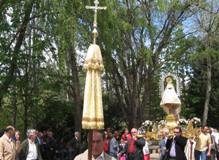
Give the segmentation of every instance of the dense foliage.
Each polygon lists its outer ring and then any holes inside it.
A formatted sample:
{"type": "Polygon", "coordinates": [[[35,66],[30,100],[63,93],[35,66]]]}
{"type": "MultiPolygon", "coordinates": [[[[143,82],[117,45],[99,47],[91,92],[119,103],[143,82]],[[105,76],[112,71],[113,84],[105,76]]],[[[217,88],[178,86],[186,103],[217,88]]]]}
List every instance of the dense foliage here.
{"type": "MultiPolygon", "coordinates": [[[[219,86],[218,82],[219,76],[219,16],[218,11],[219,5],[216,0],[206,1],[192,0],[158,0],[154,1],[148,0],[131,0],[127,1],[115,0],[101,0],[101,5],[107,6],[107,10],[98,12],[98,28],[99,32],[98,43],[101,47],[105,69],[103,76],[103,98],[106,127],[111,127],[115,128],[139,126],[145,119],[156,120],[163,119],[165,114],[160,107],[159,79],[166,73],[171,72],[175,74],[180,78],[182,86],[181,100],[182,104],[182,111],[181,115],[187,118],[195,116],[199,117],[203,120],[203,124],[207,123],[212,126],[219,127],[215,120],[219,118],[219,86]]],[[[66,127],[81,131],[81,116],[83,104],[83,93],[85,74],[82,68],[87,49],[91,40],[91,35],[93,16],[93,12],[85,9],[85,5],[93,5],[93,1],[77,0],[73,1],[67,0],[22,0],[18,1],[17,0],[0,1],[0,105],[1,128],[8,124],[13,124],[22,131],[29,127],[60,129],[66,127]]]]}

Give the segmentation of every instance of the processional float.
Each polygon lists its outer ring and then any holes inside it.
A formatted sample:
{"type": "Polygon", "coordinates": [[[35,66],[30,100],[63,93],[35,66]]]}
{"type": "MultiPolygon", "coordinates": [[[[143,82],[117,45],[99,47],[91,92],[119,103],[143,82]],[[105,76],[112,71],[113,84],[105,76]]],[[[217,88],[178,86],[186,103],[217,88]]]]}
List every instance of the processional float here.
{"type": "Polygon", "coordinates": [[[162,97],[160,105],[164,110],[167,114],[166,119],[166,126],[169,128],[173,128],[177,126],[177,122],[179,118],[179,114],[181,110],[181,102],[179,98],[179,94],[180,92],[179,87],[179,83],[177,77],[169,73],[168,75],[164,76],[164,78],[162,78],[161,85],[161,90],[164,88],[164,91],[161,91],[162,93],[162,97]],[[175,82],[175,86],[174,84],[175,82]]]}
{"type": "MultiPolygon", "coordinates": [[[[167,128],[170,132],[170,136],[171,134],[172,136],[174,127],[179,126],[181,126],[183,131],[183,135],[188,138],[192,138],[197,136],[200,132],[200,128],[197,128],[196,124],[199,120],[199,119],[195,117],[187,122],[185,122],[186,120],[185,119],[181,119],[180,117],[181,107],[181,102],[179,97],[180,95],[180,85],[178,77],[172,74],[168,73],[168,74],[162,77],[160,85],[161,91],[161,100],[160,105],[166,113],[167,114],[165,120],[161,120],[165,123],[160,124],[162,125],[157,125],[156,123],[150,122],[147,120],[143,123],[145,123],[153,125],[153,126],[151,130],[146,130],[146,138],[153,140],[157,140],[159,139],[159,135],[163,128],[167,128]],[[185,123],[182,126],[181,121],[184,120],[185,123]]],[[[141,129],[143,128],[145,127],[141,127],[141,129]]]]}
{"type": "Polygon", "coordinates": [[[82,122],[82,127],[83,129],[87,129],[89,130],[88,149],[88,159],[91,160],[92,158],[92,144],[93,130],[102,129],[104,128],[104,120],[103,111],[102,100],[101,79],[101,74],[104,68],[103,63],[100,47],[96,44],[96,39],[98,35],[97,26],[97,11],[100,10],[106,9],[106,7],[99,7],[99,2],[100,1],[96,0],[94,2],[95,6],[86,6],[86,9],[90,9],[94,10],[94,14],[93,31],[92,30],[93,38],[93,44],[90,45],[88,49],[87,55],[85,59],[84,66],[85,71],[86,69],[86,77],[84,95],[83,111],[82,122]]]}

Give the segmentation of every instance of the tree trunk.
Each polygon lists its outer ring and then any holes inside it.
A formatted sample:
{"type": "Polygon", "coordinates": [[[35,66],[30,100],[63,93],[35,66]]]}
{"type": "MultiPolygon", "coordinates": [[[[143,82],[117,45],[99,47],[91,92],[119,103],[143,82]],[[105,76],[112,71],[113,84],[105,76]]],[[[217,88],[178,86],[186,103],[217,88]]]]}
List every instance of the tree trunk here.
{"type": "Polygon", "coordinates": [[[207,58],[207,72],[206,89],[205,99],[204,108],[203,116],[202,125],[206,125],[207,124],[208,114],[209,108],[209,104],[211,92],[211,72],[212,68],[211,63],[211,58],[209,55],[207,58]]]}
{"type": "Polygon", "coordinates": [[[133,98],[130,98],[132,102],[130,107],[132,112],[130,116],[129,117],[129,128],[134,128],[132,127],[136,128],[137,126],[137,120],[138,114],[137,116],[138,111],[137,113],[138,107],[138,105],[137,107],[135,100],[136,102],[135,97],[131,97],[133,98]]]}
{"type": "Polygon", "coordinates": [[[26,0],[25,9],[25,13],[23,21],[19,29],[18,30],[17,37],[18,37],[15,44],[14,51],[10,65],[10,67],[7,75],[4,81],[1,83],[0,88],[1,93],[0,94],[0,107],[2,104],[2,100],[5,92],[7,92],[8,88],[13,80],[14,80],[14,73],[17,67],[17,62],[18,54],[20,50],[22,43],[25,37],[25,34],[27,26],[30,20],[30,17],[32,10],[34,2],[34,0],[31,0],[31,2],[27,1],[26,0]]]}
{"type": "Polygon", "coordinates": [[[1,10],[2,9],[5,2],[5,0],[0,0],[0,12],[1,10]]]}
{"type": "Polygon", "coordinates": [[[16,87],[13,88],[14,92],[13,90],[12,100],[13,112],[13,125],[16,129],[17,112],[17,98],[16,91],[16,87]]]}
{"type": "Polygon", "coordinates": [[[27,101],[25,97],[24,111],[24,133],[26,133],[28,126],[28,105],[26,101],[27,101]]]}
{"type": "MultiPolygon", "coordinates": [[[[24,74],[25,72],[23,79],[24,79],[23,84],[24,82],[23,90],[23,94],[24,98],[23,96],[24,113],[24,133],[25,133],[27,129],[29,124],[28,121],[28,116],[29,116],[28,112],[30,107],[30,102],[29,104],[30,100],[30,91],[29,93],[30,89],[29,84],[30,78],[28,70],[29,58],[29,56],[27,56],[25,62],[26,60],[25,65],[25,70],[24,74]]],[[[30,52],[32,51],[29,51],[29,54],[31,54],[30,52]]]]}
{"type": "Polygon", "coordinates": [[[72,99],[74,100],[75,110],[74,120],[75,124],[75,131],[81,131],[81,127],[82,111],[82,100],[80,92],[79,74],[76,57],[76,52],[73,44],[71,43],[69,43],[68,50],[67,52],[68,56],[67,55],[68,60],[67,60],[69,64],[68,64],[70,71],[70,78],[71,76],[70,83],[70,99],[72,99]]]}

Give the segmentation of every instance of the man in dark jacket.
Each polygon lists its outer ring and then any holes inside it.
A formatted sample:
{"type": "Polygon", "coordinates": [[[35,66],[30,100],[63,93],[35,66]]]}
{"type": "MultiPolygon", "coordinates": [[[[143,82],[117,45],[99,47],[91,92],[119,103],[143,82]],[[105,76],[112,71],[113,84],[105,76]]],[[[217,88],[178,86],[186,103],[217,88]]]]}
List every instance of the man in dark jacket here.
{"type": "Polygon", "coordinates": [[[137,139],[135,143],[136,147],[136,151],[134,160],[143,160],[144,158],[143,152],[143,148],[145,144],[145,140],[143,136],[144,135],[139,134],[137,137],[137,139]]]}
{"type": "Polygon", "coordinates": [[[174,130],[174,136],[168,139],[166,143],[167,152],[167,156],[169,160],[186,160],[186,155],[185,157],[184,149],[185,147],[187,142],[187,138],[183,137],[182,135],[182,131],[180,127],[175,127],[174,130]]]}
{"type": "Polygon", "coordinates": [[[27,139],[23,141],[21,145],[21,149],[19,154],[19,158],[22,160],[43,160],[41,156],[40,150],[38,144],[37,142],[36,144],[36,130],[34,129],[28,129],[27,132],[27,139]]]}
{"type": "Polygon", "coordinates": [[[74,136],[72,140],[70,140],[69,145],[70,146],[69,149],[69,159],[74,159],[79,153],[80,155],[82,148],[81,150],[82,146],[81,143],[81,139],[80,132],[76,131],[74,132],[74,136]]]}

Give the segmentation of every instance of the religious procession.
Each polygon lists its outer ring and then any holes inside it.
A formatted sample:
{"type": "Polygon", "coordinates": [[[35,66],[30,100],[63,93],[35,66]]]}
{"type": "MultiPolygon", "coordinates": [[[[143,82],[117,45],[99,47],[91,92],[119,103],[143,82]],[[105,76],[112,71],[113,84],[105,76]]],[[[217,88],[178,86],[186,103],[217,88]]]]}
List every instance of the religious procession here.
{"type": "Polygon", "coordinates": [[[219,160],[219,80],[219,0],[204,1],[196,0],[159,0],[155,1],[147,0],[126,1],[92,0],[64,0],[60,1],[50,0],[27,0],[11,1],[0,1],[1,18],[0,23],[0,160],[219,160]]]}

